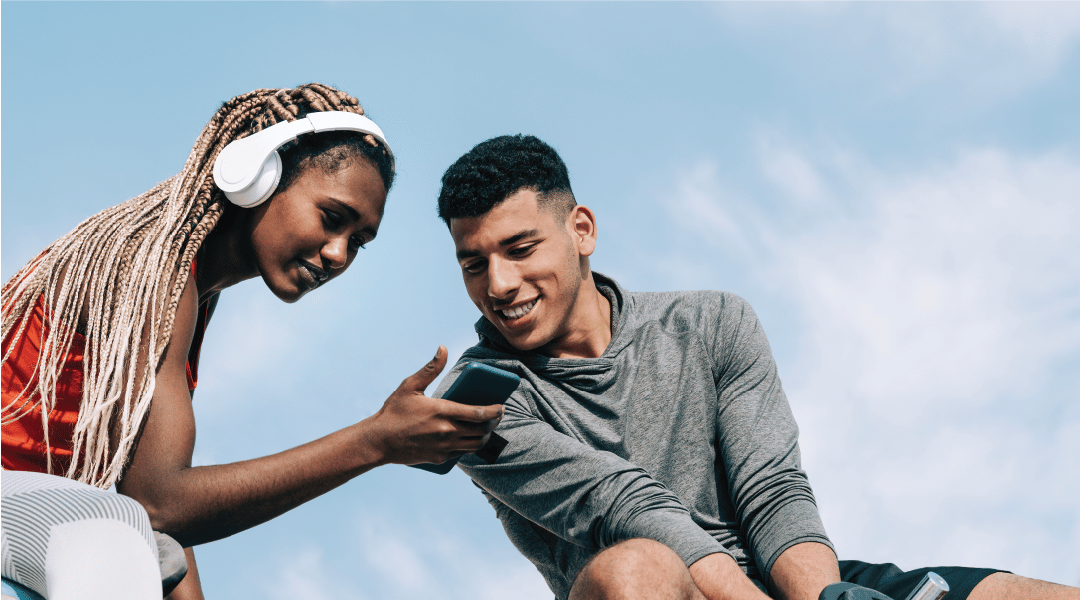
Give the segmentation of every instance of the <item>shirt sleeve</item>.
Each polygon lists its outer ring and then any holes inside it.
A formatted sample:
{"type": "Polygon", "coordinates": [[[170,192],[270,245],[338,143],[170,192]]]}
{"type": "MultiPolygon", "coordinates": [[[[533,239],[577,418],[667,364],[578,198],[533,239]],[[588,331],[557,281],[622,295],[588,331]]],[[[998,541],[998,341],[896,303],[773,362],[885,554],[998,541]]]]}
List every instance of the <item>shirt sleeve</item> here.
{"type": "Polygon", "coordinates": [[[798,429],[782,387],[768,341],[752,308],[739,296],[726,294],[714,342],[714,354],[718,401],[717,435],[720,459],[727,474],[731,497],[757,566],[767,580],[774,562],[787,548],[802,542],[819,542],[833,548],[823,527],[806,473],[802,470],[798,442],[798,429]]]}
{"type": "MultiPolygon", "coordinates": [[[[464,456],[459,465],[482,489],[522,517],[568,542],[592,550],[598,550],[632,538],[652,539],[668,546],[688,565],[707,555],[727,550],[692,520],[691,515],[672,491],[653,479],[642,469],[612,453],[594,449],[554,429],[531,411],[530,395],[537,393],[524,377],[519,387],[507,402],[505,412],[497,432],[509,442],[495,464],[488,464],[474,455],[464,456]]],[[[440,386],[441,391],[451,383],[444,380],[440,386]]]]}

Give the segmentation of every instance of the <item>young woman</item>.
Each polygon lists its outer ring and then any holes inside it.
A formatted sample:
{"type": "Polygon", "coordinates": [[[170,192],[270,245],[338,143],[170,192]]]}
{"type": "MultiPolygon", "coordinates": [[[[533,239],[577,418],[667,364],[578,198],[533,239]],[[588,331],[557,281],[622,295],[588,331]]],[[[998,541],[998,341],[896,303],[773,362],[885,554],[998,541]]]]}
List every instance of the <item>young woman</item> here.
{"type": "Polygon", "coordinates": [[[399,387],[377,414],[313,442],[267,457],[226,465],[190,467],[196,432],[190,396],[196,385],[201,338],[221,290],[257,276],[282,300],[292,302],[347,270],[358,250],[375,238],[394,176],[393,156],[379,128],[365,117],[357,100],[326,85],[310,84],[293,89],[259,90],[228,100],[203,130],[181,172],[142,195],[95,215],[43,251],[5,284],[2,294],[3,352],[3,575],[54,600],[69,598],[161,598],[162,590],[152,529],[171,535],[186,548],[190,571],[172,597],[201,597],[190,546],[223,538],[271,519],[375,467],[390,463],[437,463],[480,448],[501,415],[501,406],[471,407],[422,395],[446,362],[445,349],[399,387]]]}

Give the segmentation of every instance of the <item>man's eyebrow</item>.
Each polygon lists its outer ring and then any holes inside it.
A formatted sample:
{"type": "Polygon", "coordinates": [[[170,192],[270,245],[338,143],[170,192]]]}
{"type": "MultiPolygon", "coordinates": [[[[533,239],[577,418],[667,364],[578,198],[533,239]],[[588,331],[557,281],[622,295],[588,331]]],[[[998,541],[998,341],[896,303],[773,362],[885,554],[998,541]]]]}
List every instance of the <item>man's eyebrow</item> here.
{"type": "MultiPolygon", "coordinates": [[[[512,245],[524,239],[538,235],[541,231],[538,229],[530,229],[521,231],[499,241],[499,246],[503,247],[512,245]]],[[[478,251],[466,249],[457,251],[456,255],[459,260],[476,257],[480,255],[478,251]]]]}

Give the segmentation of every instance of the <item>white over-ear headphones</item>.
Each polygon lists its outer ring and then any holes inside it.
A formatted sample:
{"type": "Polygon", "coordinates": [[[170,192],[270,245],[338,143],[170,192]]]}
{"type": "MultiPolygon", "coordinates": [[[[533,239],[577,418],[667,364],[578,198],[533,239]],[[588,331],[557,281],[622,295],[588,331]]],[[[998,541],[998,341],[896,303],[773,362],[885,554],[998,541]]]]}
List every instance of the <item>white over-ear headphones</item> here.
{"type": "Polygon", "coordinates": [[[280,180],[282,169],[282,163],[277,149],[303,134],[339,130],[355,131],[372,135],[385,147],[390,156],[392,169],[394,164],[393,155],[380,128],[367,117],[355,113],[340,111],[311,112],[306,117],[289,122],[281,122],[247,137],[228,144],[217,157],[213,170],[214,182],[233,203],[246,208],[259,205],[272,195],[280,180]]]}

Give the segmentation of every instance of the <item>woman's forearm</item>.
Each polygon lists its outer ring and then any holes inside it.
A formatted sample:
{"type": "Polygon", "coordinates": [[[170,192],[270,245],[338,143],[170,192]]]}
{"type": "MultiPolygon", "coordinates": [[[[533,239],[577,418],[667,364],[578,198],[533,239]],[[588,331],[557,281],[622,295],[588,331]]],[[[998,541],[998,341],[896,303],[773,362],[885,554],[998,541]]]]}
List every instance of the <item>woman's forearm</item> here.
{"type": "Polygon", "coordinates": [[[372,447],[364,443],[365,426],[363,422],[303,445],[272,455],[229,464],[183,468],[156,478],[152,487],[133,494],[147,510],[154,529],[169,534],[186,547],[221,539],[267,521],[343,484],[354,477],[384,463],[372,447]]]}
{"type": "Polygon", "coordinates": [[[224,465],[190,467],[195,435],[194,418],[189,399],[162,390],[152,406],[144,432],[126,475],[118,484],[118,491],[136,499],[146,508],[154,529],[170,534],[184,547],[216,540],[265,522],[326,492],[375,467],[390,463],[409,464],[439,462],[479,449],[502,415],[502,406],[470,406],[424,396],[423,391],[441,371],[446,359],[446,349],[441,347],[435,358],[417,373],[405,379],[377,413],[360,422],[303,445],[268,456],[224,465]]]}

